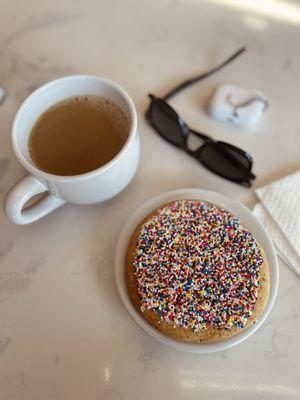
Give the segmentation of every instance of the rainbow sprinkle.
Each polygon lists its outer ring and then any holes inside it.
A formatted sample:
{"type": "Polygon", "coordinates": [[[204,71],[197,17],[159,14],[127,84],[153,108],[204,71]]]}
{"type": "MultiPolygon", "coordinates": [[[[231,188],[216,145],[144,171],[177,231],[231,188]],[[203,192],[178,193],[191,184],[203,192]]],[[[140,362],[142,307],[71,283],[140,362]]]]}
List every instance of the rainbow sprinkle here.
{"type": "Polygon", "coordinates": [[[259,280],[259,268],[264,261],[258,244],[252,234],[243,228],[238,218],[234,217],[229,211],[206,202],[194,200],[178,200],[162,208],[142,226],[136,246],[136,251],[133,264],[137,280],[137,286],[141,301],[141,310],[151,310],[156,312],[161,319],[176,326],[190,328],[194,331],[205,330],[209,326],[228,329],[232,327],[242,328],[252,314],[258,294],[259,280]]]}

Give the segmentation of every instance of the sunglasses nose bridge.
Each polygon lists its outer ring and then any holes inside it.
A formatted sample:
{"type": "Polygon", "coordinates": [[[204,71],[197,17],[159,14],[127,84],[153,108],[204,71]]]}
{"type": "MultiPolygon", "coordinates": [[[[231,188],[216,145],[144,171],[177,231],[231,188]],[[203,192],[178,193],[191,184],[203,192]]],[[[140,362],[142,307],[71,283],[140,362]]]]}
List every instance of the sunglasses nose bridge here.
{"type": "Polygon", "coordinates": [[[178,123],[180,124],[183,136],[184,136],[186,141],[187,141],[188,137],[189,137],[190,133],[191,132],[189,127],[186,124],[184,120],[180,117],[178,119],[178,123]]]}

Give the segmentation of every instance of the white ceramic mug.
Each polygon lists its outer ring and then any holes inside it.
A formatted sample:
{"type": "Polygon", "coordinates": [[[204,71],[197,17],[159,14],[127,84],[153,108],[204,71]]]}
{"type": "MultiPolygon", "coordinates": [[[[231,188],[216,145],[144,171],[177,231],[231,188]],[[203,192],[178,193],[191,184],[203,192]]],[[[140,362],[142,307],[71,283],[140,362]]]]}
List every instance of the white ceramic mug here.
{"type": "Polygon", "coordinates": [[[5,199],[4,208],[9,219],[16,224],[28,224],[41,218],[67,202],[78,204],[89,204],[101,202],[115,196],[129,184],[137,169],[139,158],[139,137],[137,129],[137,117],[134,105],[128,94],[118,85],[108,80],[98,77],[80,75],[61,78],[46,84],[35,91],[22,104],[14,120],[12,131],[12,145],[17,158],[29,174],[17,183],[8,193],[5,199]],[[95,170],[75,176],[58,176],[39,170],[33,163],[29,153],[28,142],[30,133],[34,124],[44,111],[56,103],[69,97],[84,94],[93,94],[102,96],[110,100],[120,107],[130,118],[130,130],[128,138],[119,153],[105,165],[95,170]],[[44,197],[28,208],[23,209],[25,204],[34,196],[47,191],[44,197]]]}

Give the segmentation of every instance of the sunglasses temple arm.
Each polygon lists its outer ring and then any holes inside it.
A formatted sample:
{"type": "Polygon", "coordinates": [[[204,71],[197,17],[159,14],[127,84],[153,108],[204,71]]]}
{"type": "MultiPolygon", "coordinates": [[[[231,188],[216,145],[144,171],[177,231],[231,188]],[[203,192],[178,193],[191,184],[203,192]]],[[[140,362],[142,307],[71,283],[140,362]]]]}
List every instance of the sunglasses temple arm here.
{"type": "Polygon", "coordinates": [[[216,67],[211,70],[196,76],[183,82],[177,86],[169,92],[163,97],[164,100],[168,100],[168,99],[176,94],[180,91],[195,83],[212,75],[230,63],[240,55],[246,50],[246,47],[242,47],[225,61],[216,67]]]}
{"type": "Polygon", "coordinates": [[[198,137],[206,142],[212,141],[212,139],[207,135],[200,132],[196,131],[192,129],[190,129],[191,134],[192,133],[198,137]]]}

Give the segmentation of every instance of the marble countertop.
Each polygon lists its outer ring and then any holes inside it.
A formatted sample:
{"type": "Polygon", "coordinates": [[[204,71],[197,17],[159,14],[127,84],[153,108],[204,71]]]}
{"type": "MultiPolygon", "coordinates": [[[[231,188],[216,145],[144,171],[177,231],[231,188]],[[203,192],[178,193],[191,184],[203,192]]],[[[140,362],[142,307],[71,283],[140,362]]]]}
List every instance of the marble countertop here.
{"type": "Polygon", "coordinates": [[[200,399],[300,399],[299,363],[300,281],[281,261],[281,281],[277,301],[266,323],[247,341],[231,350],[210,355],[185,354],[163,346],[142,332],[130,319],[118,298],[113,275],[114,248],[121,228],[131,213],[147,199],[161,192],[184,187],[196,187],[214,190],[233,197],[252,207],[256,201],[252,190],[245,189],[211,174],[186,155],[161,140],[144,121],[143,113],[147,105],[147,91],[161,95],[179,80],[216,65],[243,44],[249,48],[247,53],[220,73],[178,95],[172,103],[189,124],[220,139],[228,141],[248,150],[254,156],[258,187],[299,169],[300,147],[298,104],[300,75],[300,6],[297,1],[253,0],[159,0],[97,1],[54,0],[45,2],[8,0],[0,0],[0,83],[7,89],[7,97],[0,107],[0,198],[1,204],[5,193],[25,172],[14,156],[10,142],[10,133],[13,117],[21,103],[36,87],[54,78],[75,73],[94,74],[110,78],[120,83],[131,95],[139,112],[142,153],[138,173],[128,188],[116,198],[103,204],[86,207],[67,205],[41,221],[28,226],[14,226],[0,210],[0,398],[7,400],[65,400],[200,399]],[[259,125],[249,131],[215,122],[204,111],[207,98],[216,84],[222,81],[231,81],[261,90],[270,100],[270,108],[259,125]]]}

